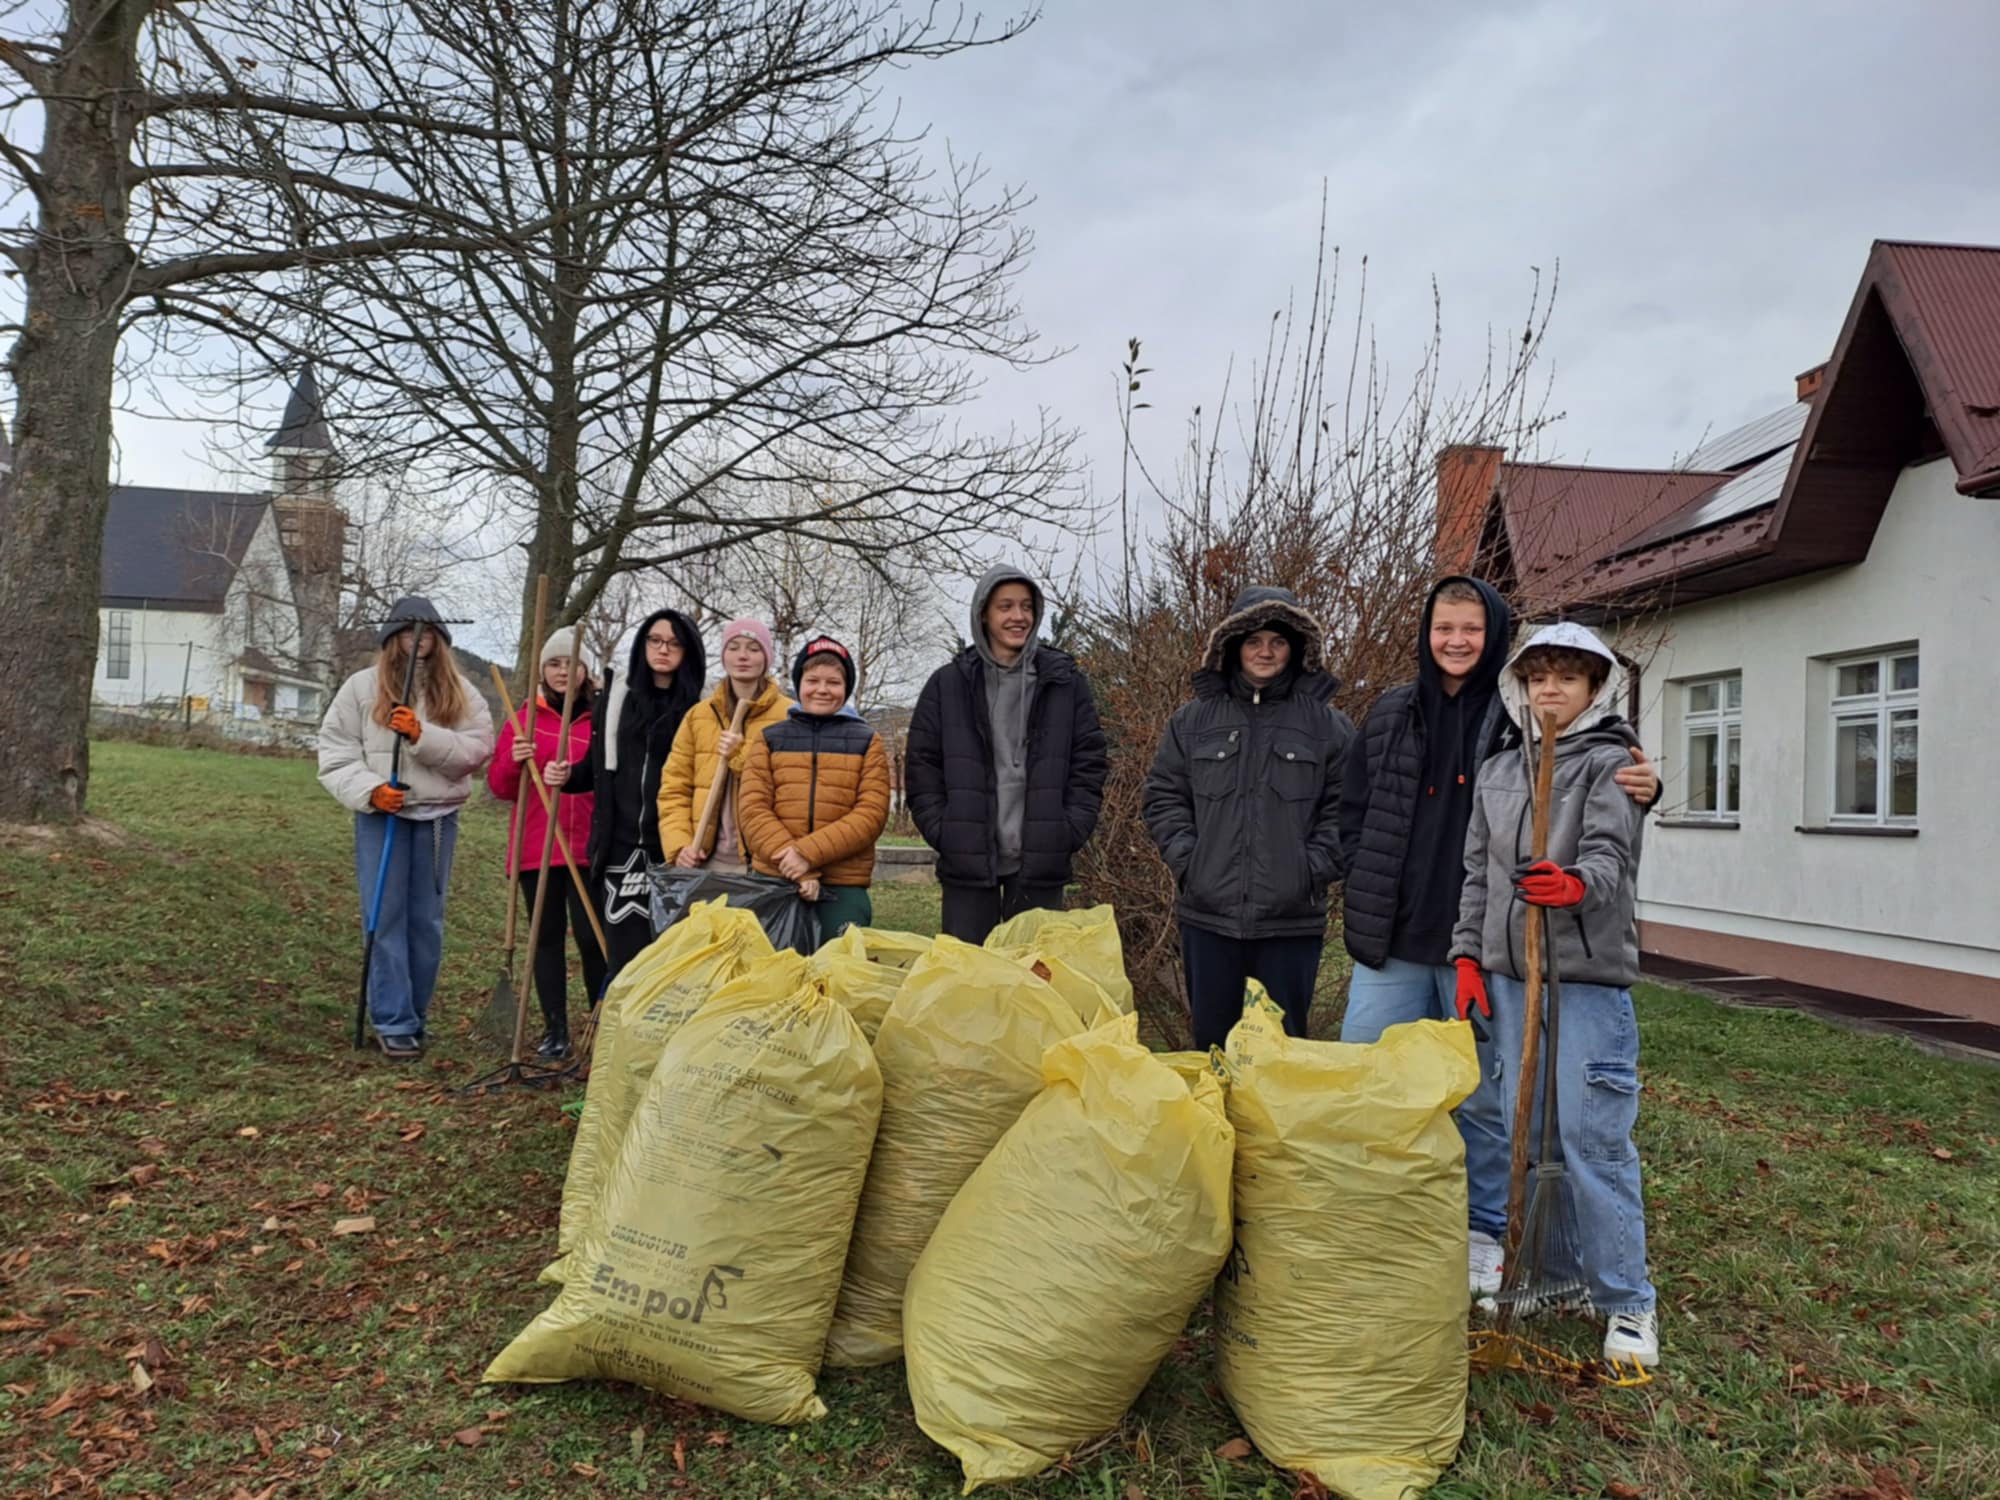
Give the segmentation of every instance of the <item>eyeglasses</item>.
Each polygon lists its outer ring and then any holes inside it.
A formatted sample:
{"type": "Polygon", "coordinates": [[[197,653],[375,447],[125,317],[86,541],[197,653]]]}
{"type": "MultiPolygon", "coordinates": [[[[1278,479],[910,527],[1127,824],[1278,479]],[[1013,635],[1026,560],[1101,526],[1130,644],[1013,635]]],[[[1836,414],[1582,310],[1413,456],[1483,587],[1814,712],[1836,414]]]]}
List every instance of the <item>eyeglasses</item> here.
{"type": "Polygon", "coordinates": [[[645,639],[646,648],[658,650],[679,649],[680,643],[677,637],[672,636],[662,637],[650,635],[645,639]]]}

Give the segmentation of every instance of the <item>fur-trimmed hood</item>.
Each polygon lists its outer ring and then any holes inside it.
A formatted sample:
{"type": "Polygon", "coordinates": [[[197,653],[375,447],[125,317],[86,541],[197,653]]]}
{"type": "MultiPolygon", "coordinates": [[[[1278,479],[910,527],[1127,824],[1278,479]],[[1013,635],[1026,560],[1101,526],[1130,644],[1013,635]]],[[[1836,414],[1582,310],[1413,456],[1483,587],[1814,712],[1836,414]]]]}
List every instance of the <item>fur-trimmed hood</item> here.
{"type": "Polygon", "coordinates": [[[1324,634],[1319,622],[1304,609],[1290,590],[1272,586],[1253,586],[1240,591],[1228,614],[1211,631],[1201,663],[1202,670],[1219,674],[1224,673],[1233,650],[1248,635],[1260,629],[1281,628],[1300,639],[1291,667],[1300,677],[1324,671],[1324,634]]]}

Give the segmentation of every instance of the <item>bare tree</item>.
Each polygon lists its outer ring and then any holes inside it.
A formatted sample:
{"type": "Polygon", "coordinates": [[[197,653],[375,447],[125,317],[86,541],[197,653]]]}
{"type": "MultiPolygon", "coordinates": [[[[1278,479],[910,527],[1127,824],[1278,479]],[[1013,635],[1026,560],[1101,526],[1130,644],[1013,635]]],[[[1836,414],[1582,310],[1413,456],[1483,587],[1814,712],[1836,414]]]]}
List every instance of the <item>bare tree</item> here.
{"type": "Polygon", "coordinates": [[[275,63],[292,49],[334,41],[296,29],[277,52],[239,45],[239,35],[284,32],[289,0],[221,0],[197,7],[158,0],[71,0],[7,6],[0,41],[0,72],[13,86],[0,100],[0,181],[6,182],[0,249],[19,277],[21,304],[7,366],[16,394],[15,461],[0,511],[0,718],[37,731],[0,737],[0,819],[48,819],[80,814],[88,791],[88,692],[96,649],[98,579],[108,494],[112,404],[121,340],[135,320],[207,315],[224,331],[241,332],[240,313],[198,300],[198,289],[219,279],[282,274],[408,252],[475,254],[494,249],[493,232],[413,193],[399,161],[376,150],[368,131],[396,119],[430,150],[455,137],[516,135],[521,123],[495,124],[405,28],[402,6],[356,0],[335,52],[396,74],[396,92],[315,90],[316,76],[275,63]]]}
{"type": "MultiPolygon", "coordinates": [[[[1409,674],[1417,618],[1434,575],[1437,459],[1455,444],[1530,448],[1553,420],[1536,367],[1554,296],[1537,274],[1526,317],[1516,333],[1488,341],[1484,366],[1468,388],[1446,390],[1441,310],[1434,290],[1432,331],[1407,377],[1395,378],[1378,352],[1367,316],[1365,278],[1350,314],[1338,314],[1340,254],[1325,244],[1323,231],[1315,278],[1304,304],[1279,309],[1239,403],[1226,376],[1215,408],[1196,408],[1171,467],[1146,464],[1128,418],[1128,458],[1166,522],[1149,551],[1127,550],[1119,569],[1080,610],[1077,649],[1093,684],[1114,753],[1098,832],[1077,861],[1085,899],[1115,905],[1143,1011],[1164,1038],[1186,1040],[1185,1002],[1172,918],[1174,886],[1139,817],[1142,783],[1168,718],[1183,701],[1210,630],[1240,589],[1259,582],[1289,587],[1326,626],[1328,667],[1342,683],[1338,704],[1358,720],[1376,694],[1409,674]]],[[[1140,373],[1136,340],[1128,348],[1125,400],[1140,373]]]]}
{"type": "Polygon", "coordinates": [[[214,283],[200,298],[213,327],[249,329],[275,355],[304,353],[347,377],[355,424],[386,435],[451,479],[472,481],[502,502],[501,535],[523,550],[522,651],[536,576],[549,576],[557,624],[585,615],[621,571],[662,569],[809,523],[825,545],[877,563],[921,539],[933,554],[1076,514],[1067,435],[1045,419],[1029,433],[979,434],[953,425],[984,364],[1022,365],[1040,357],[1011,290],[1030,249],[1018,191],[990,189],[980,168],[941,152],[878,103],[890,71],[1009,41],[1032,23],[901,12],[893,0],[554,0],[510,7],[485,0],[412,0],[403,7],[429,73],[452,77],[488,129],[440,141],[400,88],[409,40],[378,58],[345,43],[366,0],[289,0],[266,25],[245,27],[230,40],[314,94],[388,106],[365,129],[371,154],[394,163],[407,189],[495,248],[473,256],[450,246],[214,283]],[[788,503],[800,484],[818,495],[809,518],[788,503]]]}

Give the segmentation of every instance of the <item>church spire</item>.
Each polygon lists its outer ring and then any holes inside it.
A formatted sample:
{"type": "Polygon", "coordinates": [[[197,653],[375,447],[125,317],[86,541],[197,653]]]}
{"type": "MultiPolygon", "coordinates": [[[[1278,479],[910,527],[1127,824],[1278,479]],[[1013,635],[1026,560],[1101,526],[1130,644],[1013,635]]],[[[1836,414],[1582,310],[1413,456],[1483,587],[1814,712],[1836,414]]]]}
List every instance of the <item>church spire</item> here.
{"type": "Polygon", "coordinates": [[[333,445],[325,421],[313,367],[309,363],[302,365],[287,403],[279,429],[267,444],[267,450],[280,451],[332,453],[333,445]]]}

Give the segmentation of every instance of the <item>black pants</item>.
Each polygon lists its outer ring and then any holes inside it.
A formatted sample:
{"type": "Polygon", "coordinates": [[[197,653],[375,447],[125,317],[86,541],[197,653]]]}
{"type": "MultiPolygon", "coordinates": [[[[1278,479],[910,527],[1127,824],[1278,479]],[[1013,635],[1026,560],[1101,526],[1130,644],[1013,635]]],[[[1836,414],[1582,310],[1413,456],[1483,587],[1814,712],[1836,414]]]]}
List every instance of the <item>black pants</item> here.
{"type": "Polygon", "coordinates": [[[1030,909],[1062,910],[1065,892],[1061,884],[1024,884],[1017,875],[1004,878],[999,885],[989,887],[943,884],[941,899],[941,930],[948,935],[973,945],[981,945],[999,923],[1030,909]]]}
{"type": "Polygon", "coordinates": [[[606,979],[613,979],[654,941],[646,858],[636,849],[615,849],[607,868],[591,892],[598,902],[607,948],[606,979]]]}
{"type": "MultiPolygon", "coordinates": [[[[566,868],[557,865],[550,872],[556,883],[550,887],[532,957],[535,989],[545,1023],[549,1029],[567,1031],[567,933],[573,929],[584,970],[588,1004],[595,1005],[605,984],[606,967],[575,884],[566,868]]],[[[525,903],[524,912],[531,915],[541,871],[527,869],[518,873],[525,903]]]]}
{"type": "Polygon", "coordinates": [[[1222,1044],[1243,1011],[1247,981],[1257,979],[1284,1012],[1287,1034],[1305,1036],[1324,939],[1322,935],[1244,940],[1220,936],[1183,923],[1180,929],[1195,1048],[1202,1050],[1222,1044]]]}

